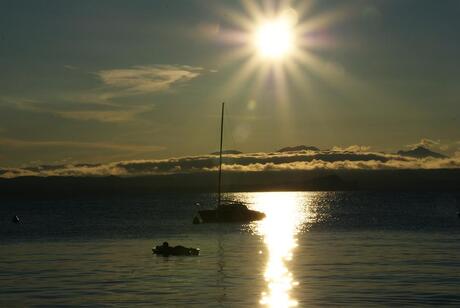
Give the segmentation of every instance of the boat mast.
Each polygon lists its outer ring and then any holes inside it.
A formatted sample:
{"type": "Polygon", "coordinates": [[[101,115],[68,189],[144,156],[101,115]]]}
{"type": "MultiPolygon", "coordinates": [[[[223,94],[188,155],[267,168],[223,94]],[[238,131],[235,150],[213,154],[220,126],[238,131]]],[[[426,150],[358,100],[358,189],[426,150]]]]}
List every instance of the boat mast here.
{"type": "Polygon", "coordinates": [[[221,127],[220,142],[219,161],[219,170],[218,189],[218,208],[221,204],[221,188],[222,170],[222,157],[223,137],[223,131],[224,111],[224,107],[225,103],[223,101],[222,103],[221,122],[221,127]]]}

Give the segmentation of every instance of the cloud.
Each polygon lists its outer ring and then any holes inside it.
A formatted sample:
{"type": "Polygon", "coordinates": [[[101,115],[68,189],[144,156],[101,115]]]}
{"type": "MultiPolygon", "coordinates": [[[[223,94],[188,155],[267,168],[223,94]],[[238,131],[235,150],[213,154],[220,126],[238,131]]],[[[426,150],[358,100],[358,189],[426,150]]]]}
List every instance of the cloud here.
{"type": "Polygon", "coordinates": [[[351,145],[347,147],[334,146],[332,150],[335,151],[339,151],[356,152],[368,152],[371,148],[370,146],[358,145],[351,145]]]}
{"type": "Polygon", "coordinates": [[[441,145],[440,144],[440,140],[433,140],[426,138],[422,138],[419,143],[411,144],[407,145],[407,147],[412,148],[414,148],[422,146],[428,148],[430,148],[441,145]]]}
{"type": "MultiPolygon", "coordinates": [[[[61,95],[45,99],[35,99],[16,97],[0,97],[2,102],[6,102],[18,109],[31,112],[52,114],[63,118],[86,121],[91,120],[102,122],[121,122],[134,120],[140,114],[153,110],[152,102],[139,102],[135,104],[122,99],[127,96],[144,95],[170,90],[174,87],[183,85],[207,71],[202,68],[185,65],[152,65],[150,66],[135,66],[130,68],[101,70],[95,73],[104,86],[61,95]]],[[[78,68],[65,64],[64,69],[73,70],[78,68]]]]}
{"type": "Polygon", "coordinates": [[[104,84],[123,91],[122,93],[129,95],[136,94],[145,94],[168,90],[174,85],[182,84],[198,77],[203,72],[203,68],[183,65],[154,65],[152,66],[137,66],[125,69],[118,69],[102,70],[96,73],[104,84]]]}
{"type": "Polygon", "coordinates": [[[58,103],[50,103],[27,100],[17,100],[15,105],[18,109],[31,112],[52,114],[63,118],[79,120],[93,120],[101,122],[123,122],[133,120],[135,119],[137,115],[153,110],[153,106],[133,105],[124,105],[122,106],[114,104],[94,103],[87,102],[85,103],[74,103],[70,102],[58,103]]]}
{"type": "MultiPolygon", "coordinates": [[[[314,152],[310,151],[301,151],[285,153],[274,152],[270,153],[253,153],[230,155],[224,155],[223,169],[228,172],[249,172],[327,170],[354,170],[358,169],[367,170],[392,169],[433,169],[460,168],[460,156],[452,158],[439,159],[431,158],[419,159],[407,157],[402,157],[398,155],[373,152],[327,151],[314,152]]],[[[8,168],[0,169],[0,177],[8,178],[26,175],[45,176],[105,176],[110,175],[127,176],[155,175],[184,173],[213,172],[217,171],[218,156],[214,155],[202,155],[156,160],[136,160],[115,162],[104,164],[70,164],[55,166],[46,166],[19,168],[8,168]]],[[[24,145],[18,142],[17,146],[30,146],[30,144],[24,145]]],[[[76,144],[73,146],[87,146],[87,144],[76,144]]],[[[121,147],[118,145],[108,145],[108,147],[121,147]]],[[[120,146],[123,148],[132,146],[120,146]]]]}
{"type": "Polygon", "coordinates": [[[64,65],[64,68],[68,70],[78,70],[78,67],[71,65],[64,65]]]}
{"type": "Polygon", "coordinates": [[[451,156],[455,156],[455,152],[460,150],[460,142],[452,140],[446,139],[441,140],[439,139],[435,140],[427,138],[422,138],[418,143],[412,144],[406,146],[412,149],[413,149],[421,146],[437,152],[445,152],[443,153],[451,156]]]}

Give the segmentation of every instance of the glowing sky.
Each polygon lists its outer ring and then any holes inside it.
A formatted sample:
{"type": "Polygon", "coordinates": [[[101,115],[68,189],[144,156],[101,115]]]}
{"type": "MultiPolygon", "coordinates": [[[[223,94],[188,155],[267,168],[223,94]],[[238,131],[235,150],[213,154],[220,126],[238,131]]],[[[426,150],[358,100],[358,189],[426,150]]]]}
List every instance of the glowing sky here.
{"type": "Polygon", "coordinates": [[[227,101],[226,147],[246,151],[269,151],[289,145],[306,144],[325,148],[354,145],[370,146],[375,150],[395,151],[425,138],[444,144],[446,153],[460,152],[460,78],[459,1],[390,0],[380,1],[270,1],[248,2],[204,0],[173,1],[34,1],[3,0],[0,4],[0,166],[45,163],[104,162],[128,159],[153,159],[214,152],[218,145],[220,101],[227,101]],[[276,63],[256,55],[249,37],[260,22],[277,16],[286,11],[295,17],[296,48],[290,56],[276,63]]]}

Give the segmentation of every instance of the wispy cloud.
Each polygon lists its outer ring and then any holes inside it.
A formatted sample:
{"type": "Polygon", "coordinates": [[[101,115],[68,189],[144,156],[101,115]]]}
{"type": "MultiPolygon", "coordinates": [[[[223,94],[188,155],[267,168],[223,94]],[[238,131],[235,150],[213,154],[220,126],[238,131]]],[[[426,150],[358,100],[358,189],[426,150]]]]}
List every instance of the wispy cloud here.
{"type": "Polygon", "coordinates": [[[174,85],[182,84],[198,77],[203,72],[203,68],[183,65],[155,65],[151,66],[136,66],[131,68],[102,70],[96,73],[102,81],[105,84],[116,89],[124,91],[122,92],[117,92],[121,95],[144,94],[168,90],[174,85]]]}
{"type": "Polygon", "coordinates": [[[406,145],[410,148],[415,148],[421,146],[428,148],[431,148],[440,145],[441,141],[439,140],[434,140],[427,138],[422,138],[418,143],[406,145]]]}
{"type": "Polygon", "coordinates": [[[342,147],[338,146],[334,146],[332,150],[335,151],[340,151],[359,152],[369,152],[371,148],[370,146],[360,145],[349,145],[351,146],[342,147]]]}
{"type": "MultiPolygon", "coordinates": [[[[206,71],[202,68],[185,65],[152,65],[148,66],[136,66],[128,68],[112,69],[101,70],[95,73],[103,85],[97,87],[59,95],[45,99],[41,99],[22,97],[0,97],[1,100],[18,109],[31,112],[52,114],[63,118],[86,121],[91,120],[102,122],[121,122],[135,120],[139,114],[151,111],[154,107],[151,101],[143,103],[138,101],[135,105],[124,97],[130,96],[154,94],[158,92],[167,91],[184,84],[198,77],[206,71]]],[[[73,70],[78,68],[65,64],[64,69],[73,70]]]]}
{"type": "MultiPolygon", "coordinates": [[[[367,170],[390,169],[433,169],[460,168],[460,157],[439,159],[433,158],[420,159],[408,157],[402,157],[398,155],[372,152],[328,151],[301,151],[297,152],[281,153],[276,152],[270,153],[254,153],[231,155],[225,155],[223,169],[229,172],[253,172],[276,171],[333,170],[358,169],[367,170]]],[[[0,169],[0,177],[15,177],[25,175],[48,176],[103,176],[107,175],[128,176],[172,174],[183,173],[208,172],[217,171],[217,155],[203,155],[156,160],[141,160],[123,161],[104,164],[82,164],[78,165],[70,164],[53,167],[11,168],[0,169]]]]}
{"type": "Polygon", "coordinates": [[[68,70],[77,70],[78,68],[78,67],[71,65],[64,65],[64,68],[68,70]]]}
{"type": "Polygon", "coordinates": [[[27,100],[17,100],[15,103],[16,108],[27,111],[51,114],[64,118],[79,120],[93,120],[101,122],[123,122],[133,120],[139,114],[153,110],[154,106],[140,105],[122,105],[98,103],[92,103],[88,102],[84,103],[73,103],[69,102],[57,103],[50,103],[27,100]]]}

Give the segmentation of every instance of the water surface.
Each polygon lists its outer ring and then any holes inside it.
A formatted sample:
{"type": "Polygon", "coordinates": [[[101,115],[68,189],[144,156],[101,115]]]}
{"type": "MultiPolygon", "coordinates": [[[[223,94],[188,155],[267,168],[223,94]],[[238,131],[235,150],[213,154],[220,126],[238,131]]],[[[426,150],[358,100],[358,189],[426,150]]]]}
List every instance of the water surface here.
{"type": "Polygon", "coordinates": [[[244,225],[191,225],[196,203],[213,205],[214,194],[167,194],[134,198],[94,198],[29,202],[15,201],[1,205],[0,306],[131,305],[172,307],[177,306],[215,307],[264,306],[274,307],[335,305],[339,306],[460,305],[460,281],[458,253],[460,249],[460,219],[456,217],[458,194],[434,193],[287,192],[283,193],[239,193],[226,196],[249,202],[251,207],[266,212],[267,218],[260,222],[244,225]],[[159,257],[151,254],[151,248],[165,240],[170,243],[202,248],[199,257],[159,257]],[[21,216],[22,223],[17,225],[10,223],[13,215],[21,216]]]}

